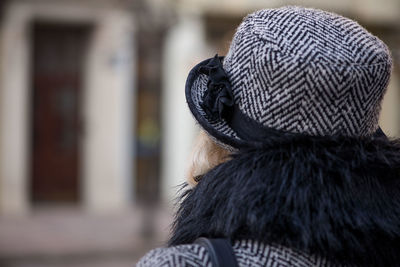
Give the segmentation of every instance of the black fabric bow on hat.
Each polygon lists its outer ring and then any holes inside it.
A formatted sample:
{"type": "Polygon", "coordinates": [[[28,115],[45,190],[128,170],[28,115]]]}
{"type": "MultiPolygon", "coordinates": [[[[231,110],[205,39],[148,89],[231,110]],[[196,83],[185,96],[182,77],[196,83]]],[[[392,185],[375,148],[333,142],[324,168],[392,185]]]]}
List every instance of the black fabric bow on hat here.
{"type": "Polygon", "coordinates": [[[205,66],[200,67],[199,72],[209,76],[207,84],[208,89],[205,93],[202,104],[200,104],[203,109],[208,117],[212,120],[219,120],[224,119],[229,121],[231,117],[234,104],[233,95],[230,82],[221,62],[220,58],[217,53],[205,66]]]}

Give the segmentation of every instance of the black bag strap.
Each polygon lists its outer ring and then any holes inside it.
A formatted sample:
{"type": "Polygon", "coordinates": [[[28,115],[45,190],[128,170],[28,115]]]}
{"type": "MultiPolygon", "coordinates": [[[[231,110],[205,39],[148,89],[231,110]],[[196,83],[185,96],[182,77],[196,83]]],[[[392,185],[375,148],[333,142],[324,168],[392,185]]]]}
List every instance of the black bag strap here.
{"type": "Polygon", "coordinates": [[[215,239],[211,239],[200,237],[193,242],[203,246],[208,250],[213,267],[238,267],[238,265],[233,249],[229,240],[221,238],[215,239]]]}

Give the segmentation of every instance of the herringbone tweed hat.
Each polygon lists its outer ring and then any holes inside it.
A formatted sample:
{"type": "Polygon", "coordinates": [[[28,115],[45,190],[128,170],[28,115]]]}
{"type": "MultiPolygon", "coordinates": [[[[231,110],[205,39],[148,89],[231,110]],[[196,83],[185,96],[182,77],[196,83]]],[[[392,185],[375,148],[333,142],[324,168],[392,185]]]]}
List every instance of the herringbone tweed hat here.
{"type": "Polygon", "coordinates": [[[191,70],[186,83],[186,97],[189,107],[195,118],[205,130],[222,143],[235,147],[239,147],[255,140],[267,131],[278,131],[315,136],[339,136],[360,137],[372,135],[379,129],[378,120],[382,101],[390,76],[392,63],[389,51],[385,44],[354,21],[336,14],[314,9],[290,6],[281,8],[261,10],[247,16],[237,29],[226,57],[215,57],[201,62],[191,70]]]}

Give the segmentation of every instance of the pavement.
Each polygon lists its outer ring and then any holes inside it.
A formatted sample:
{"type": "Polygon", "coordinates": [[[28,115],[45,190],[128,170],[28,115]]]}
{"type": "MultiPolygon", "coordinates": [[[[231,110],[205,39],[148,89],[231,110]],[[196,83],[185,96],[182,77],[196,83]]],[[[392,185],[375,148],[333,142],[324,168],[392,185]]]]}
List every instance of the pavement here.
{"type": "Polygon", "coordinates": [[[35,210],[28,216],[14,217],[0,217],[0,267],[68,267],[72,266],[85,267],[95,266],[100,267],[113,267],[134,266],[138,259],[150,249],[164,245],[168,237],[170,225],[172,221],[172,211],[165,207],[150,208],[146,207],[136,207],[124,212],[109,214],[90,214],[75,208],[43,208],[35,210]]]}

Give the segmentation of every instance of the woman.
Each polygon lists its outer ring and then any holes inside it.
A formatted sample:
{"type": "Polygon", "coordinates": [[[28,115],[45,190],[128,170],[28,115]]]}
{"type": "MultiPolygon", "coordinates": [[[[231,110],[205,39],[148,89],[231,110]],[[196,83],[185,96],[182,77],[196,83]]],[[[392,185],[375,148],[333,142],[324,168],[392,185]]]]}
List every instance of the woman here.
{"type": "Polygon", "coordinates": [[[392,61],[386,45],[355,22],[335,14],[319,10],[296,7],[285,7],[276,9],[261,10],[246,16],[235,34],[226,58],[216,56],[200,63],[190,72],[186,86],[186,97],[191,112],[205,132],[193,157],[193,165],[189,173],[191,187],[185,191],[177,214],[168,248],[155,249],[142,258],[137,266],[210,266],[217,253],[198,243],[194,243],[199,237],[228,239],[232,245],[234,258],[239,266],[400,266],[400,143],[396,140],[389,140],[379,128],[378,121],[381,104],[391,73],[392,61]]]}

